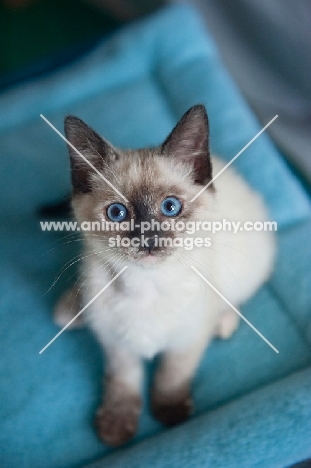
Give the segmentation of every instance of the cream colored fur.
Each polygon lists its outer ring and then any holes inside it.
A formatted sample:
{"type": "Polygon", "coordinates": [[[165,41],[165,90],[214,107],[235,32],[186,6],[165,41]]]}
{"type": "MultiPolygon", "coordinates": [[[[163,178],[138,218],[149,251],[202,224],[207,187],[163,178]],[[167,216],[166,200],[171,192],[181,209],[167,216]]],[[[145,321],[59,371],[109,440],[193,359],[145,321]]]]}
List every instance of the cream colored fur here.
{"type": "MultiPolygon", "coordinates": [[[[141,358],[153,358],[157,353],[169,350],[184,351],[192,347],[197,341],[200,334],[206,335],[206,344],[214,334],[219,317],[229,306],[189,267],[193,265],[237,308],[250,297],[268,277],[272,269],[274,254],[274,238],[270,232],[243,231],[235,234],[231,232],[220,232],[213,235],[208,232],[196,232],[193,236],[203,237],[211,236],[212,244],[210,248],[195,248],[191,251],[183,250],[153,266],[140,264],[126,260],[118,262],[117,272],[128,264],[128,269],[84,313],[85,320],[105,347],[118,345],[141,358]]],[[[258,221],[263,221],[268,219],[265,207],[259,195],[252,190],[232,168],[228,168],[215,182],[215,193],[206,192],[201,195],[207,207],[206,212],[202,206],[194,219],[199,220],[258,221]]],[[[90,280],[85,291],[84,304],[92,299],[104,285],[110,281],[111,273],[104,269],[98,269],[98,256],[85,259],[85,269],[90,280]]],[[[213,158],[214,175],[218,173],[224,164],[219,158],[213,158]]],[[[98,240],[91,237],[87,241],[87,249],[98,240]]],[[[98,252],[101,246],[96,245],[98,252]]],[[[105,257],[105,253],[98,255],[105,257]]]]}
{"type": "MultiPolygon", "coordinates": [[[[258,290],[271,274],[276,246],[271,232],[243,231],[236,232],[196,232],[193,237],[211,237],[211,248],[202,247],[187,251],[181,248],[172,249],[153,264],[148,263],[133,250],[109,249],[107,238],[85,233],[85,256],[83,268],[86,283],[82,289],[82,300],[75,299],[70,306],[67,292],[56,307],[56,320],[61,326],[70,315],[69,310],[73,304],[71,315],[77,314],[79,305],[88,303],[125,265],[129,267],[83,313],[83,319],[93,331],[106,352],[107,391],[97,421],[101,438],[111,445],[119,445],[132,436],[136,429],[140,405],[140,390],[142,378],[142,360],[162,354],[162,361],[156,374],[151,396],[154,415],[169,425],[183,420],[191,411],[190,382],[204,351],[214,336],[229,338],[238,325],[238,316],[197,274],[190,266],[195,267],[231,303],[238,308],[258,290]]],[[[183,200],[183,216],[192,221],[266,221],[268,217],[263,201],[230,166],[214,182],[214,190],[207,189],[191,204],[191,200],[202,187],[193,183],[190,164],[144,150],[144,152],[123,153],[123,158],[111,162],[106,173],[117,187],[129,200],[128,208],[131,213],[131,200],[137,196],[135,190],[141,186],[141,197],[149,201],[156,216],[159,204],[165,196],[174,195],[183,200]],[[176,187],[177,193],[170,193],[170,187],[176,187]]],[[[93,192],[76,195],[73,199],[73,207],[77,221],[102,220],[107,204],[119,201],[114,191],[96,174],[91,173],[93,192]]],[[[224,162],[213,156],[213,176],[224,167],[224,162]]],[[[261,339],[249,328],[254,340],[261,339]]],[[[185,232],[180,237],[192,237],[185,232]]]]}

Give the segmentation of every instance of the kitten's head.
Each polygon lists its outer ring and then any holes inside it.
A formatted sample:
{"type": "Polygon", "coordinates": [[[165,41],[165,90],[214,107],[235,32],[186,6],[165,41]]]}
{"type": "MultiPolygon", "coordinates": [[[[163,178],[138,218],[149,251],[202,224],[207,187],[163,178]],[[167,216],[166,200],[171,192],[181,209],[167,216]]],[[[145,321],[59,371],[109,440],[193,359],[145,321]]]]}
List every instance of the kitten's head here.
{"type": "Polygon", "coordinates": [[[91,232],[85,231],[86,240],[102,252],[103,257],[111,257],[117,253],[125,260],[150,265],[165,260],[178,249],[172,241],[186,236],[185,229],[173,229],[178,220],[185,223],[204,219],[213,188],[212,184],[198,199],[191,201],[200,189],[212,180],[212,169],[209,148],[208,118],[204,106],[198,105],[191,108],[181,119],[161,146],[155,148],[130,151],[122,151],[115,148],[77,117],[68,116],[65,121],[65,132],[67,139],[73,146],[68,145],[70,157],[73,192],[72,206],[76,217],[79,223],[87,222],[87,227],[94,227],[91,232]],[[114,230],[99,230],[99,225],[107,227],[107,221],[114,230]]]}

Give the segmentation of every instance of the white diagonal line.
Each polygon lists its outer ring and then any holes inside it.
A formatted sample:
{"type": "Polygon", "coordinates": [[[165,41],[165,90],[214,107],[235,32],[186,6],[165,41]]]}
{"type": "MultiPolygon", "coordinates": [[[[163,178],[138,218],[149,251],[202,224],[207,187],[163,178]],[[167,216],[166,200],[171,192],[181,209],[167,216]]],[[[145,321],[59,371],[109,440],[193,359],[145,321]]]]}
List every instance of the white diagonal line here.
{"type": "Polygon", "coordinates": [[[194,266],[190,266],[213,290],[229,305],[246,323],[264,340],[276,353],[280,353],[279,352],[259,331],[259,330],[252,325],[235,307],[220,293],[194,266]]]}
{"type": "Polygon", "coordinates": [[[129,266],[125,266],[118,274],[113,277],[111,281],[104,286],[79,312],[70,321],[60,330],[48,344],[42,348],[39,354],[42,354],[59,336],[69,327],[71,323],[87,309],[104,291],[122,274],[128,267],[129,266]]]}
{"type": "Polygon", "coordinates": [[[124,201],[128,202],[128,201],[125,197],[110,181],[105,178],[103,174],[99,171],[97,169],[86,157],[74,147],[74,145],[63,136],[50,121],[41,114],[40,115],[40,116],[57,134],[75,151],[92,169],[110,186],[119,196],[123,198],[124,201]]]}
{"type": "Polygon", "coordinates": [[[236,154],[228,164],[213,177],[213,179],[206,184],[189,202],[193,202],[204,191],[230,166],[247,148],[265,131],[278,117],[278,115],[274,115],[276,116],[267,123],[261,130],[236,154]]]}

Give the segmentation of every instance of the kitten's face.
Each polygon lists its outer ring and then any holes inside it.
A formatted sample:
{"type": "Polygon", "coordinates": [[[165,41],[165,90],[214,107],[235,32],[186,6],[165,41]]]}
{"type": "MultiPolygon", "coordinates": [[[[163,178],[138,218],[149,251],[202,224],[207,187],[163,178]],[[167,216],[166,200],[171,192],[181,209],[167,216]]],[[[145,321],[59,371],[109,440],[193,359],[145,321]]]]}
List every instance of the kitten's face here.
{"type": "Polygon", "coordinates": [[[92,164],[93,168],[89,166],[85,160],[70,147],[70,152],[74,193],[73,200],[73,208],[78,222],[98,222],[97,227],[110,224],[110,230],[85,232],[86,240],[105,257],[111,257],[117,255],[127,261],[132,261],[147,265],[153,265],[171,257],[179,246],[175,246],[175,239],[187,236],[181,224],[190,221],[202,220],[208,208],[208,195],[204,194],[191,204],[191,199],[197,194],[201,187],[212,179],[208,142],[208,128],[207,117],[203,106],[194,106],[181,120],[160,148],[122,152],[115,149],[81,121],[74,117],[67,117],[65,125],[66,137],[84,157],[92,164]],[[177,222],[181,222],[178,231],[175,227],[177,222]],[[108,185],[107,180],[114,186],[108,185]]]}

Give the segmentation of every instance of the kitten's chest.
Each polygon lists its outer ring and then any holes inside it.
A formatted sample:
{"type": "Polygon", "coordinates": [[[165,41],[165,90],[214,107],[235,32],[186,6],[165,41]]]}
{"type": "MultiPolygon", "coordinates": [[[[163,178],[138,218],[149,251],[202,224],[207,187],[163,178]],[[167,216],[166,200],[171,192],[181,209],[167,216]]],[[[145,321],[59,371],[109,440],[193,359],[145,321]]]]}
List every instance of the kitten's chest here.
{"type": "Polygon", "coordinates": [[[105,343],[112,344],[118,342],[128,347],[133,351],[145,357],[151,357],[166,348],[170,344],[178,346],[178,341],[182,344],[193,338],[193,334],[197,333],[203,313],[203,302],[202,289],[198,290],[196,282],[187,281],[184,277],[170,271],[163,271],[158,274],[153,272],[137,271],[126,271],[122,280],[100,297],[95,307],[90,310],[91,325],[95,332],[105,343]]]}

